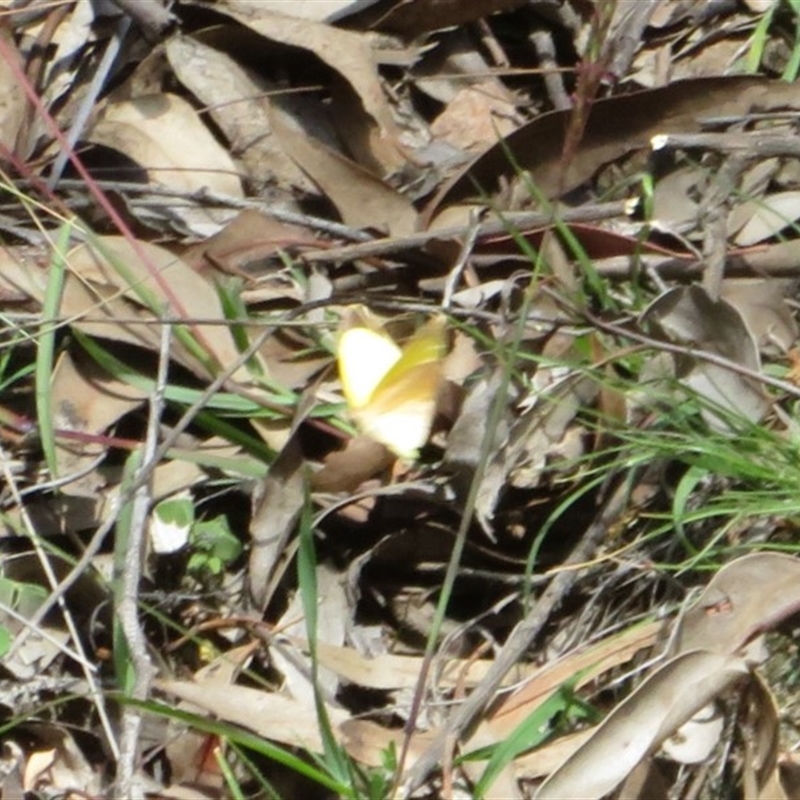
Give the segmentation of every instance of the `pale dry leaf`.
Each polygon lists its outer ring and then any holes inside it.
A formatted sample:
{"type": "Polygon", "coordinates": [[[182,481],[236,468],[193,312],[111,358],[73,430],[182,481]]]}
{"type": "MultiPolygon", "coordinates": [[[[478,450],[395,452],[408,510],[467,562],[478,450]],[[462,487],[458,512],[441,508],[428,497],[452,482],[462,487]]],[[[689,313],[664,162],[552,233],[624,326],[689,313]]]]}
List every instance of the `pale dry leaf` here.
{"type": "MultiPolygon", "coordinates": [[[[106,485],[101,492],[96,492],[94,496],[60,493],[38,499],[36,503],[25,509],[26,514],[37,533],[42,536],[76,535],[80,532],[95,528],[107,521],[112,515],[117,513],[118,487],[106,485]]],[[[25,524],[19,508],[13,507],[6,511],[6,522],[10,529],[20,529],[25,524]]]]}
{"type": "MultiPolygon", "coordinates": [[[[704,288],[698,285],[668,289],[642,313],[642,321],[652,325],[660,337],[669,341],[722,357],[751,371],[758,372],[760,368],[759,352],[753,337],[736,309],[724,300],[712,300],[704,288]]],[[[673,355],[676,377],[693,392],[709,403],[701,410],[708,424],[721,432],[729,432],[731,428],[725,412],[738,415],[752,422],[760,420],[769,408],[769,401],[758,382],[738,372],[688,354],[673,355]]]]}
{"type": "Polygon", "coordinates": [[[254,606],[261,610],[266,608],[283,570],[288,566],[287,553],[287,544],[295,529],[296,522],[304,506],[306,494],[304,472],[305,462],[296,433],[290,437],[270,467],[266,477],[256,486],[252,499],[252,512],[249,529],[252,542],[248,567],[249,595],[254,606]]]}
{"type": "Polygon", "coordinates": [[[543,702],[576,674],[581,676],[575,688],[589,684],[608,671],[628,662],[638,654],[654,646],[663,627],[661,623],[654,622],[632,627],[622,633],[610,635],[587,647],[580,647],[550,663],[536,669],[530,677],[520,680],[520,685],[516,690],[505,696],[484,723],[493,731],[495,743],[504,740],[543,702]]]}
{"type": "MultiPolygon", "coordinates": [[[[82,59],[86,59],[88,50],[97,38],[93,30],[102,11],[107,15],[110,9],[90,0],[78,0],[64,20],[54,29],[50,45],[53,51],[50,57],[45,59],[44,66],[45,72],[41,79],[42,99],[46,107],[51,108],[59,100],[65,100],[69,108],[66,114],[67,119],[78,105],[86,90],[77,79],[82,59]]],[[[34,124],[43,132],[47,129],[44,121],[37,118],[34,124]]],[[[59,112],[64,116],[64,109],[59,112]]]]}
{"type": "Polygon", "coordinates": [[[714,576],[698,599],[681,619],[678,633],[673,641],[673,654],[700,647],[724,654],[737,652],[754,637],[800,610],[800,560],[784,554],[765,552],[743,556],[723,566],[714,576]]]}
{"type": "Polygon", "coordinates": [[[159,463],[154,471],[151,486],[151,494],[154,501],[158,501],[191,487],[202,479],[206,474],[198,463],[180,458],[183,452],[187,458],[194,454],[200,454],[197,461],[201,463],[203,455],[221,458],[233,458],[241,454],[241,448],[220,437],[213,437],[208,440],[189,447],[171,449],[172,460],[159,463]]]}
{"type": "Polygon", "coordinates": [[[328,148],[305,133],[292,118],[277,108],[273,108],[270,116],[273,130],[283,144],[284,151],[308,174],[336,207],[345,222],[353,227],[364,228],[384,227],[394,236],[408,235],[416,229],[417,213],[411,201],[360,166],[328,148]]]}
{"type": "Polygon", "coordinates": [[[685,21],[691,18],[697,5],[706,0],[684,0],[681,2],[674,2],[674,0],[656,0],[655,9],[649,21],[650,25],[657,28],[676,26],[685,21]]]}
{"type": "Polygon", "coordinates": [[[78,479],[62,486],[60,492],[94,497],[107,480],[95,471],[85,474],[87,469],[108,448],[106,443],[92,439],[104,433],[123,416],[140,406],[148,398],[148,393],[113,377],[99,367],[89,357],[74,356],[67,350],[60,355],[53,371],[50,387],[53,422],[58,430],[80,435],[86,433],[86,439],[57,437],[56,446],[58,477],[78,475],[78,479]]]}
{"type": "Polygon", "coordinates": [[[778,4],[779,0],[743,0],[744,3],[751,12],[755,14],[763,14],[770,10],[774,6],[778,4]]]}
{"type": "Polygon", "coordinates": [[[34,726],[32,732],[36,737],[40,748],[31,754],[26,765],[23,782],[26,790],[40,794],[55,793],[67,796],[78,791],[96,795],[102,793],[102,775],[100,770],[93,768],[69,731],[65,728],[52,724],[34,726]]]}
{"type": "MultiPolygon", "coordinates": [[[[242,726],[269,740],[319,753],[324,751],[320,730],[320,725],[315,714],[310,714],[305,703],[274,693],[238,685],[210,685],[206,682],[198,682],[175,680],[159,680],[153,685],[159,690],[183,700],[211,713],[221,720],[242,726]]],[[[330,705],[326,705],[326,713],[335,732],[350,717],[349,713],[330,705]]]]}
{"type": "Polygon", "coordinates": [[[721,31],[719,36],[697,36],[698,41],[691,44],[691,58],[673,58],[669,67],[669,81],[701,79],[711,75],[729,75],[737,71],[735,66],[742,56],[742,42],[736,37],[731,35],[725,36],[721,31]]]}
{"type": "Polygon", "coordinates": [[[721,297],[737,309],[750,332],[762,350],[774,345],[785,353],[794,345],[800,333],[793,313],[786,301],[795,291],[797,284],[794,279],[764,278],[739,278],[723,280],[720,293],[721,297]]]}
{"type": "MultiPolygon", "coordinates": [[[[136,250],[131,242],[120,236],[101,236],[77,247],[69,255],[69,268],[62,299],[61,312],[72,324],[91,335],[135,343],[157,351],[161,333],[142,297],[146,293],[156,307],[172,314],[176,321],[209,320],[212,324],[199,323],[193,327],[206,352],[222,366],[229,366],[238,359],[239,353],[228,326],[212,323],[226,320],[218,293],[209,280],[196,272],[164,247],[140,241],[136,250]],[[143,263],[140,252],[146,257],[148,264],[143,263]]],[[[207,376],[209,371],[173,337],[170,355],[196,373],[207,376]]],[[[242,367],[233,374],[232,378],[248,382],[248,370],[242,367]]]]}
{"type": "MultiPolygon", "coordinates": [[[[592,403],[598,392],[598,382],[574,373],[557,379],[549,386],[536,393],[535,404],[520,413],[509,410],[510,421],[502,421],[495,432],[496,445],[489,451],[491,455],[480,486],[476,508],[477,515],[487,533],[491,531],[491,518],[503,492],[511,485],[530,488],[537,485],[547,465],[547,459],[559,451],[578,410],[592,403]]],[[[468,442],[469,431],[463,433],[473,412],[469,396],[464,411],[451,432],[445,457],[446,462],[460,467],[462,473],[479,452],[475,448],[467,459],[459,450],[468,442]],[[451,451],[451,442],[460,449],[451,451]],[[468,409],[471,416],[464,416],[468,409]]],[[[479,446],[483,435],[484,425],[473,421],[472,446],[479,446]]],[[[494,398],[494,392],[484,396],[485,411],[484,420],[494,398]]],[[[479,409],[477,395],[475,409],[479,409]]]]}
{"type": "Polygon", "coordinates": [[[595,728],[591,727],[563,736],[530,752],[520,755],[514,762],[516,773],[519,778],[542,778],[552,773],[583,745],[593,734],[595,728]]]}
{"type": "Polygon", "coordinates": [[[709,175],[707,171],[693,165],[673,170],[656,182],[653,198],[653,222],[671,229],[680,229],[687,225],[696,223],[698,217],[699,205],[697,198],[698,194],[706,191],[709,175]]]}
{"type": "Polygon", "coordinates": [[[420,757],[436,738],[438,731],[417,731],[408,738],[402,729],[389,729],[367,719],[351,718],[343,721],[340,727],[342,743],[348,754],[361,763],[368,766],[381,767],[385,765],[385,754],[391,748],[398,752],[407,745],[407,767],[409,767],[420,757]]]}
{"type": "MultiPolygon", "coordinates": [[[[308,715],[314,713],[317,692],[321,690],[323,697],[335,697],[339,687],[339,673],[327,668],[320,659],[316,683],[312,683],[310,656],[295,645],[293,639],[307,635],[307,628],[302,593],[298,590],[294,594],[285,611],[275,625],[275,629],[281,632],[275,638],[270,649],[271,663],[283,675],[282,692],[305,704],[308,715]]],[[[344,588],[341,574],[325,564],[319,564],[316,569],[318,618],[317,625],[317,646],[341,647],[344,642],[347,625],[352,614],[344,588]]]]}
{"type": "Polygon", "coordinates": [[[725,719],[720,709],[712,703],[700,710],[662,744],[662,752],[672,760],[682,764],[696,764],[704,762],[712,753],[718,744],[724,729],[725,719]]]}
{"type": "Polygon", "coordinates": [[[491,71],[491,65],[480,48],[470,34],[469,29],[461,28],[444,32],[437,38],[435,47],[428,47],[423,50],[419,61],[414,64],[412,71],[413,79],[416,87],[445,106],[452,101],[461,89],[474,83],[482,85],[496,96],[511,100],[513,95],[500,79],[483,77],[491,71]]]}
{"type": "Polygon", "coordinates": [[[436,137],[459,149],[467,151],[482,149],[508,134],[517,127],[513,119],[515,105],[506,98],[498,96],[492,83],[486,82],[460,89],[431,125],[431,133],[436,137]]]}
{"type": "Polygon", "coordinates": [[[226,224],[220,231],[209,238],[189,246],[181,254],[182,259],[196,270],[214,274],[219,271],[241,277],[244,273],[258,278],[257,287],[249,291],[255,294],[263,288],[275,294],[262,296],[264,300],[281,298],[301,302],[307,298],[288,268],[276,268],[277,257],[285,248],[319,245],[319,240],[311,235],[306,229],[279,221],[253,209],[244,209],[226,224]],[[254,272],[252,265],[267,262],[268,266],[254,272]]]}
{"type": "Polygon", "coordinates": [[[761,198],[748,200],[732,210],[728,220],[728,230],[736,232],[732,239],[736,244],[743,247],[752,245],[772,237],[791,225],[795,224],[800,217],[800,191],[787,191],[769,194],[761,198]]]}
{"type": "Polygon", "coordinates": [[[742,734],[741,738],[745,744],[745,756],[743,760],[743,776],[742,781],[746,797],[768,797],[763,794],[777,770],[781,746],[781,719],[786,712],[781,708],[766,679],[759,671],[754,671],[751,689],[748,693],[740,722],[742,734]]]}
{"type": "MultiPolygon", "coordinates": [[[[195,729],[178,720],[170,718],[166,723],[164,751],[169,761],[171,778],[174,783],[204,788],[214,796],[218,795],[223,779],[219,769],[208,769],[208,749],[211,735],[195,729]]],[[[219,687],[223,690],[234,682],[237,675],[247,664],[253,654],[254,647],[252,641],[247,644],[231,648],[218,656],[195,672],[194,677],[199,684],[219,687]]],[[[195,713],[199,710],[198,706],[184,701],[177,705],[180,709],[195,713]]]]}
{"type": "MultiPolygon", "coordinates": [[[[346,681],[367,688],[383,690],[412,689],[417,685],[424,660],[421,656],[400,655],[385,653],[370,657],[363,655],[351,647],[319,642],[316,649],[319,663],[337,674],[346,681]]],[[[437,669],[437,681],[440,686],[453,688],[457,686],[474,687],[483,679],[493,663],[489,660],[452,658],[442,660],[437,669]]],[[[524,677],[535,668],[521,665],[514,675],[508,675],[503,684],[509,684],[524,677]]],[[[304,638],[293,638],[294,644],[305,649],[308,645],[304,638]]]]}
{"type": "Polygon", "coordinates": [[[671,782],[666,774],[661,762],[654,759],[649,759],[640,763],[628,776],[617,792],[618,798],[626,800],[670,800],[671,794],[671,782]]]}
{"type": "MultiPolygon", "coordinates": [[[[23,89],[11,66],[5,58],[0,58],[0,144],[10,152],[14,152],[20,128],[25,118],[27,103],[23,89]]],[[[8,48],[13,52],[18,71],[24,71],[24,66],[14,46],[11,34],[6,28],[0,28],[0,35],[8,48]]],[[[28,153],[21,153],[22,158],[28,153]]]]}
{"type": "MultiPolygon", "coordinates": [[[[0,561],[2,576],[0,583],[0,624],[14,636],[25,630],[26,637],[3,657],[3,668],[19,681],[30,681],[48,669],[54,660],[70,649],[70,634],[62,620],[53,617],[49,624],[41,623],[32,630],[25,624],[48,598],[50,583],[42,563],[35,553],[29,551],[13,554],[5,554],[0,561]],[[6,609],[11,609],[15,614],[10,614],[6,609]]],[[[108,596],[93,569],[86,569],[66,593],[67,604],[74,616],[85,618],[108,603],[108,596]]],[[[71,570],[72,564],[51,554],[48,556],[49,566],[58,581],[71,570]]]]}
{"type": "Polygon", "coordinates": [[[627,698],[613,710],[579,749],[574,753],[544,782],[535,795],[536,800],[559,800],[575,797],[600,799],[619,785],[638,764],[695,713],[737,680],[748,674],[747,664],[738,657],[694,650],[676,657],[655,671],[627,698]]]}
{"type": "MultiPolygon", "coordinates": [[[[236,198],[244,197],[237,168],[231,157],[203,123],[190,103],[175,94],[160,93],[107,104],[101,110],[97,120],[87,133],[86,140],[115,149],[146,169],[149,180],[186,193],[198,192],[205,189],[236,198]]],[[[219,215],[212,209],[185,207],[176,204],[171,210],[176,217],[199,234],[211,235],[230,212],[219,215]]]]}
{"type": "Polygon", "coordinates": [[[224,35],[225,31],[216,28],[189,36],[179,35],[170,38],[166,44],[166,52],[176,76],[203,104],[230,144],[230,149],[242,163],[249,180],[262,184],[274,182],[283,187],[295,187],[306,193],[314,193],[313,184],[291,159],[287,159],[271,129],[269,106],[276,101],[268,96],[279,87],[254,71],[240,64],[223,46],[230,44],[224,35]],[[219,39],[221,46],[214,46],[219,39]]]}
{"type": "Polygon", "coordinates": [[[280,44],[301,48],[314,54],[346,80],[357,94],[366,110],[378,124],[383,135],[395,139],[398,132],[377,71],[377,65],[370,38],[362,33],[335,28],[331,26],[270,11],[262,5],[243,0],[218,0],[212,5],[215,11],[229,16],[262,35],[280,44]]]}

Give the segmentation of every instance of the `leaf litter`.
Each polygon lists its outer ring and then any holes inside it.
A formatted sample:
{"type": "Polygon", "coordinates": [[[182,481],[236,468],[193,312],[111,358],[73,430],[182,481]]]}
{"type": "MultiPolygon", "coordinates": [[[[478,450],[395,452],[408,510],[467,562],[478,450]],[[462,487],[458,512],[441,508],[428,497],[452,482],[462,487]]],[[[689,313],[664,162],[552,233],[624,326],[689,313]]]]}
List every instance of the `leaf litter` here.
{"type": "MultiPolygon", "coordinates": [[[[797,537],[797,200],[797,6],[787,0],[721,5],[698,2],[392,2],[256,3],[233,0],[91,4],[16,3],[0,12],[0,457],[4,531],[0,579],[0,640],[3,794],[183,797],[261,796],[792,797],[794,785],[797,537]],[[335,365],[342,334],[355,314],[369,319],[403,356],[373,385],[367,428],[348,404],[335,365]],[[415,349],[432,320],[446,320],[446,355],[422,364],[415,349]]],[[[353,381],[382,367],[348,354],[353,381]]]]}

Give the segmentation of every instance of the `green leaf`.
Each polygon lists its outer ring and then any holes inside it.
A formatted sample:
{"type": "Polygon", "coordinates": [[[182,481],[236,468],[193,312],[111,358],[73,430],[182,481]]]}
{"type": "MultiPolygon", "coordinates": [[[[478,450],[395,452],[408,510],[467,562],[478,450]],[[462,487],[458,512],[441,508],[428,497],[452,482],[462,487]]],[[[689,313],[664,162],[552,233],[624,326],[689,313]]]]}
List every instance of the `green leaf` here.
{"type": "Polygon", "coordinates": [[[219,516],[210,520],[206,520],[196,523],[192,529],[191,542],[195,548],[202,550],[212,558],[217,559],[221,566],[229,564],[236,560],[242,552],[242,545],[238,538],[231,532],[227,517],[219,516]]]}

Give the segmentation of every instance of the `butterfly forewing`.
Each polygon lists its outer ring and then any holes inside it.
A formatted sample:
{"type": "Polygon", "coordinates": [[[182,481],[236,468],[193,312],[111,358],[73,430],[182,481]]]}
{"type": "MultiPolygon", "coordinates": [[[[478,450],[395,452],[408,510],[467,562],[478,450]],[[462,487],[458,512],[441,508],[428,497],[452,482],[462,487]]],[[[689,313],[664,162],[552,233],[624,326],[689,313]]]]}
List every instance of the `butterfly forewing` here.
{"type": "Polygon", "coordinates": [[[401,357],[401,349],[391,338],[379,332],[363,327],[356,327],[345,331],[341,336],[338,347],[338,364],[343,393],[348,404],[352,409],[361,408],[369,403],[376,388],[401,357]]]}
{"type": "Polygon", "coordinates": [[[444,320],[438,317],[431,320],[418,330],[404,345],[397,360],[374,388],[373,395],[378,395],[387,386],[391,385],[417,366],[441,362],[446,353],[446,348],[444,320]]]}

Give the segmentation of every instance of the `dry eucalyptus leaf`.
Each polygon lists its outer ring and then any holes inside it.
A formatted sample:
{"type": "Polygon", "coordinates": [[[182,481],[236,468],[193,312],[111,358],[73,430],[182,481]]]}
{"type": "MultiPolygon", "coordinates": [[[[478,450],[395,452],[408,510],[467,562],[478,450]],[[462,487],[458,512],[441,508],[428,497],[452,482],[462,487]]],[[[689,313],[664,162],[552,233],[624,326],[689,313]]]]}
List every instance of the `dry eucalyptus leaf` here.
{"type": "MultiPolygon", "coordinates": [[[[145,293],[157,308],[172,312],[176,321],[198,319],[223,321],[225,317],[217,291],[210,281],[196,272],[165,248],[139,241],[138,246],[121,236],[101,236],[79,246],[69,254],[69,270],[62,298],[61,312],[74,326],[91,335],[138,344],[157,351],[160,345],[160,328],[141,296],[145,293]]],[[[229,366],[238,359],[239,353],[228,325],[194,325],[197,335],[208,354],[222,366],[229,366]]],[[[170,355],[196,373],[207,376],[209,371],[173,337],[170,355]]],[[[241,367],[232,377],[248,381],[249,373],[241,367]]]]}
{"type": "MultiPolygon", "coordinates": [[[[233,197],[243,197],[243,191],[236,166],[228,153],[202,122],[194,108],[185,99],[173,94],[163,93],[149,95],[106,105],[87,135],[89,141],[112,148],[126,155],[146,170],[150,180],[187,193],[208,189],[233,197]]],[[[209,209],[179,208],[172,209],[189,225],[196,221],[198,232],[208,234],[216,232],[218,225],[209,209]]]]}
{"type": "Polygon", "coordinates": [[[296,432],[288,440],[278,456],[270,466],[268,473],[254,493],[250,532],[252,542],[248,567],[248,579],[251,601],[256,608],[263,610],[268,604],[275,586],[287,565],[287,556],[292,552],[287,546],[305,502],[306,493],[304,471],[305,465],[296,432]]]}
{"type": "Polygon", "coordinates": [[[755,14],[763,14],[770,10],[774,6],[778,4],[779,0],[743,0],[748,9],[755,14]]]}
{"type": "Polygon", "coordinates": [[[291,117],[277,108],[273,108],[270,117],[273,130],[282,143],[284,151],[320,188],[335,206],[346,223],[354,227],[386,227],[393,237],[411,234],[416,229],[417,213],[411,201],[359,165],[327,147],[303,131],[291,117]]]}
{"type": "MultiPolygon", "coordinates": [[[[489,450],[489,460],[482,479],[476,506],[477,516],[487,533],[491,532],[491,520],[496,506],[513,476],[517,485],[536,486],[548,459],[559,446],[578,409],[591,402],[597,394],[598,386],[594,380],[577,375],[568,375],[537,393],[534,406],[514,415],[513,422],[502,417],[494,433],[494,443],[489,450]]],[[[458,491],[466,491],[479,457],[488,417],[501,383],[501,374],[497,373],[475,384],[464,402],[461,413],[449,435],[444,464],[456,471],[456,487],[458,491]]]]}
{"type": "Polygon", "coordinates": [[[269,95],[279,87],[254,71],[237,62],[233,54],[222,47],[236,48],[235,42],[229,42],[240,31],[221,30],[219,28],[189,36],[173,36],[166,44],[166,52],[176,76],[208,109],[209,114],[228,140],[230,149],[241,163],[249,180],[259,185],[273,183],[285,191],[295,186],[305,192],[312,193],[314,187],[292,160],[287,158],[271,129],[269,110],[272,100],[269,95]]]}
{"type": "MultiPolygon", "coordinates": [[[[207,681],[201,682],[178,680],[160,680],[155,682],[155,688],[209,712],[222,721],[240,725],[269,740],[319,753],[324,751],[317,714],[310,712],[304,703],[276,693],[238,685],[219,685],[207,681]]],[[[326,704],[326,712],[335,732],[350,717],[349,713],[338,707],[326,704]]]]}
{"type": "Polygon", "coordinates": [[[757,635],[774,626],[800,609],[800,560],[784,554],[765,552],[746,555],[723,566],[714,576],[698,599],[682,618],[678,634],[674,639],[672,653],[679,653],[701,647],[722,654],[735,653],[757,635]]]}
{"type": "Polygon", "coordinates": [[[742,782],[745,789],[745,796],[767,798],[764,792],[777,771],[780,748],[780,727],[782,712],[775,697],[765,679],[759,672],[755,670],[740,722],[746,753],[743,763],[744,771],[742,782]]]}
{"type": "MultiPolygon", "coordinates": [[[[9,151],[13,152],[25,115],[27,103],[23,89],[11,66],[5,58],[0,58],[0,144],[9,151]]],[[[0,34],[8,48],[13,50],[18,70],[24,71],[24,67],[14,47],[11,35],[6,29],[2,27],[0,34]]]]}
{"type": "MultiPolygon", "coordinates": [[[[368,688],[383,690],[412,689],[417,685],[423,664],[423,656],[384,653],[370,657],[363,655],[352,647],[332,645],[320,640],[316,647],[319,664],[336,673],[347,682],[368,688]]],[[[487,659],[441,658],[437,671],[437,684],[443,687],[475,687],[491,668],[492,662],[487,659]]],[[[519,669],[507,677],[503,685],[511,684],[527,674],[538,670],[534,666],[519,665],[519,669]]],[[[308,646],[304,639],[296,639],[298,646],[308,646]]]]}
{"type": "Polygon", "coordinates": [[[78,745],[69,729],[58,724],[31,724],[26,733],[36,741],[35,749],[29,756],[24,772],[23,786],[26,793],[63,795],[72,793],[68,787],[78,787],[89,796],[96,796],[102,793],[102,775],[89,760],[83,750],[78,745]]]}
{"type": "Polygon", "coordinates": [[[495,734],[495,741],[500,741],[509,736],[518,725],[556,690],[578,673],[581,677],[575,688],[589,684],[603,674],[632,660],[636,655],[653,647],[663,626],[658,621],[642,625],[634,626],[621,633],[614,633],[587,647],[578,647],[575,652],[569,653],[535,670],[529,678],[522,680],[518,688],[506,696],[493,710],[490,718],[485,722],[495,734]]]}
{"type": "Polygon", "coordinates": [[[795,343],[800,333],[793,312],[785,300],[793,295],[797,287],[796,279],[762,278],[739,278],[723,280],[721,288],[721,297],[735,308],[740,314],[750,332],[762,350],[774,346],[786,353],[795,343]]]}
{"type": "Polygon", "coordinates": [[[149,397],[148,393],[112,377],[79,351],[74,356],[67,350],[60,355],[53,371],[50,388],[55,427],[60,431],[75,433],[78,437],[67,439],[57,436],[56,447],[58,475],[52,477],[80,476],[60,488],[60,492],[95,497],[107,480],[95,471],[85,475],[86,470],[108,448],[104,442],[90,441],[92,437],[103,433],[123,416],[141,405],[149,397]],[[81,441],[80,434],[86,434],[86,440],[81,441]]]}
{"type": "MultiPolygon", "coordinates": [[[[43,62],[46,70],[41,79],[42,99],[47,107],[52,108],[56,102],[64,103],[64,108],[60,110],[61,119],[72,119],[87,91],[86,84],[80,80],[80,72],[86,68],[86,63],[91,57],[91,49],[97,46],[98,33],[95,26],[107,24],[109,15],[119,15],[119,10],[106,3],[80,2],[72,5],[71,11],[59,25],[55,26],[50,42],[51,56],[43,62]]],[[[47,130],[46,123],[37,117],[34,124],[37,136],[47,130]]]]}
{"type": "Polygon", "coordinates": [[[747,664],[738,657],[694,650],[676,657],[655,671],[596,728],[590,738],[547,779],[535,795],[536,800],[562,800],[566,798],[600,799],[619,785],[638,764],[686,721],[734,682],[748,674],[747,664]]]}
{"type": "Polygon", "coordinates": [[[724,718],[720,710],[715,704],[711,703],[698,711],[671,736],[666,739],[662,745],[662,752],[672,760],[684,764],[696,764],[704,762],[712,753],[718,744],[724,729],[724,718]]]}
{"type": "Polygon", "coordinates": [[[396,457],[383,445],[366,436],[356,436],[349,439],[342,450],[331,451],[325,458],[322,468],[313,474],[310,482],[315,492],[354,492],[368,480],[387,471],[396,457]]]}
{"type": "Polygon", "coordinates": [[[704,118],[745,115],[753,109],[800,108],[800,89],[797,85],[750,76],[702,78],[675,82],[666,87],[625,94],[594,102],[579,148],[564,173],[562,161],[563,136],[572,111],[555,111],[540,115],[479,155],[439,191],[425,211],[425,219],[430,220],[444,208],[476,195],[475,183],[492,196],[504,181],[513,181],[517,170],[527,170],[540,192],[550,198],[581,185],[602,167],[635,150],[648,148],[653,135],[662,134],[699,132],[704,118]],[[508,151],[514,154],[515,165],[509,163],[508,151]],[[623,131],[620,127],[620,120],[627,121],[623,131]]]}
{"type": "Polygon", "coordinates": [[[426,749],[434,741],[437,731],[428,731],[414,732],[409,739],[402,729],[389,729],[370,720],[352,717],[343,722],[340,728],[342,736],[342,743],[348,753],[360,763],[370,766],[379,767],[385,766],[385,755],[389,747],[397,752],[407,744],[408,748],[408,765],[412,764],[426,749]]]}
{"type": "MultiPolygon", "coordinates": [[[[281,632],[274,637],[270,650],[271,665],[282,674],[282,692],[305,704],[307,713],[312,716],[315,712],[315,698],[318,691],[325,697],[334,697],[339,689],[340,681],[337,672],[328,668],[320,661],[315,685],[311,680],[310,656],[295,644],[298,638],[307,636],[307,627],[301,590],[297,590],[280,618],[275,624],[275,629],[281,632]]],[[[316,571],[318,616],[317,625],[317,644],[335,648],[343,645],[352,614],[341,573],[326,564],[318,564],[316,571]]]]}
{"type": "Polygon", "coordinates": [[[280,44],[301,48],[312,53],[338,73],[349,84],[359,97],[365,109],[377,123],[383,136],[394,138],[397,134],[397,129],[377,71],[377,63],[370,38],[358,32],[340,29],[306,19],[300,19],[269,10],[261,4],[252,3],[247,0],[218,0],[210,5],[218,13],[225,14],[258,33],[280,44]]]}
{"type": "MultiPolygon", "coordinates": [[[[649,306],[642,315],[642,321],[651,324],[663,339],[682,345],[692,350],[704,351],[756,372],[760,371],[760,357],[755,343],[740,314],[725,300],[712,300],[704,288],[697,285],[667,290],[649,306]]],[[[709,425],[722,432],[731,430],[724,413],[731,412],[753,422],[760,420],[769,408],[769,401],[758,382],[737,372],[686,353],[673,355],[676,375],[679,381],[711,405],[703,408],[703,415],[709,425]]]]}
{"type": "Polygon", "coordinates": [[[707,189],[709,177],[708,171],[693,165],[673,170],[657,182],[654,190],[653,203],[654,222],[669,229],[679,228],[696,223],[699,210],[698,195],[707,189]]]}
{"type": "Polygon", "coordinates": [[[800,217],[800,191],[786,191],[769,194],[761,198],[746,201],[732,210],[728,220],[728,230],[734,232],[733,241],[741,247],[752,245],[772,237],[791,225],[795,224],[800,217]]]}

